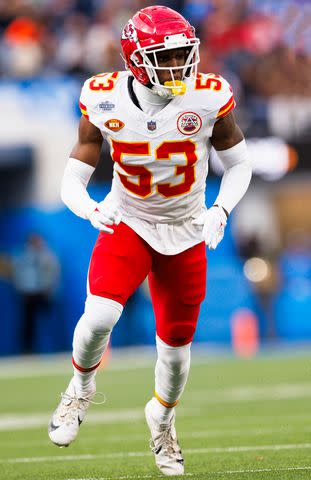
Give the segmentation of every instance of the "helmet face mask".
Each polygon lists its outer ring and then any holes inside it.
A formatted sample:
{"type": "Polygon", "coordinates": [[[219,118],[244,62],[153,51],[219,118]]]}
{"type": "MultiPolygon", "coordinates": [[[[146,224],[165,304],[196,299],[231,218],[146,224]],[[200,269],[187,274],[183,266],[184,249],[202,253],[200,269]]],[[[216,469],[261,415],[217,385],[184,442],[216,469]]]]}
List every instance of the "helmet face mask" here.
{"type": "Polygon", "coordinates": [[[186,91],[183,80],[196,76],[197,66],[200,60],[199,55],[199,48],[200,40],[195,37],[194,28],[178,13],[168,7],[156,6],[143,9],[136,13],[133,18],[129,20],[122,33],[121,42],[125,59],[126,67],[131,70],[136,79],[144,85],[148,86],[152,85],[152,89],[160,95],[169,97],[186,91]],[[183,64],[176,63],[171,65],[167,62],[160,62],[158,55],[162,52],[168,52],[182,48],[185,52],[185,59],[183,64]],[[168,72],[167,80],[161,83],[159,77],[163,77],[163,71],[168,72]],[[176,71],[181,71],[181,80],[176,80],[176,71]]]}
{"type": "Polygon", "coordinates": [[[182,71],[181,79],[182,81],[188,78],[195,77],[197,72],[197,65],[200,61],[198,48],[199,42],[195,40],[186,46],[179,46],[168,47],[163,44],[159,44],[141,49],[136,49],[131,56],[131,59],[134,65],[139,68],[144,68],[149,78],[150,83],[154,86],[160,86],[169,90],[173,88],[180,88],[176,82],[174,72],[178,71],[182,71]],[[177,49],[177,48],[185,51],[185,61],[183,65],[171,66],[160,66],[158,58],[158,53],[177,49]],[[161,84],[158,73],[162,71],[170,71],[170,82],[172,82],[172,86],[168,86],[161,84]]]}

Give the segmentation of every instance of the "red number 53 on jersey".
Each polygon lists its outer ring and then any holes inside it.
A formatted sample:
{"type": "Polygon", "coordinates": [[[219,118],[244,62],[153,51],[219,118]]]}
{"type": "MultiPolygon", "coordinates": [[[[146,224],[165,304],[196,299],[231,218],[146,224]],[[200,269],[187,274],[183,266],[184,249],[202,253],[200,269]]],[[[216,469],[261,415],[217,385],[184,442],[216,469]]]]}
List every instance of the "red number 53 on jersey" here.
{"type": "MultiPolygon", "coordinates": [[[[119,164],[128,175],[117,172],[124,187],[132,193],[142,198],[148,197],[153,192],[153,177],[151,171],[144,166],[140,165],[127,165],[122,162],[123,156],[151,156],[150,142],[121,142],[112,140],[112,150],[111,155],[113,160],[119,164]],[[132,181],[129,177],[138,177],[137,183],[132,181]]],[[[189,139],[180,141],[166,141],[161,144],[155,149],[154,156],[156,160],[170,160],[172,155],[179,154],[184,156],[186,160],[186,165],[180,166],[175,166],[175,176],[184,175],[183,181],[177,184],[165,183],[159,183],[155,185],[157,192],[165,198],[170,198],[188,193],[190,191],[195,179],[195,165],[198,159],[196,152],[196,144],[189,139]]]]}

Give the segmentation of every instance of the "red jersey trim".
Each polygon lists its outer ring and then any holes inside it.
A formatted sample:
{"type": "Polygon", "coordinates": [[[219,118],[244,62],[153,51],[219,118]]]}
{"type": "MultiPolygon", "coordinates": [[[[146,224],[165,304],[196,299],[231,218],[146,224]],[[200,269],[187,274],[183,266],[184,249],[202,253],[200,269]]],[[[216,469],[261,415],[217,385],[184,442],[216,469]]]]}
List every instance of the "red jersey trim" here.
{"type": "Polygon", "coordinates": [[[234,98],[234,96],[232,95],[228,102],[219,110],[217,115],[216,118],[221,118],[225,116],[231,111],[235,108],[236,104],[234,98]]]}
{"type": "Polygon", "coordinates": [[[80,109],[83,116],[88,120],[89,120],[89,116],[87,112],[87,108],[80,100],[79,105],[80,109]]]}

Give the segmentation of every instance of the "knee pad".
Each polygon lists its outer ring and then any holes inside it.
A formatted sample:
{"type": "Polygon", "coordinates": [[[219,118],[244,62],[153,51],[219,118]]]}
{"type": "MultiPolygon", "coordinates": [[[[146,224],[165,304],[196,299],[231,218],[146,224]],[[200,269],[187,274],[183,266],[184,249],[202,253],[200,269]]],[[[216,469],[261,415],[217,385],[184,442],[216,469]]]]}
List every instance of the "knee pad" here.
{"type": "Polygon", "coordinates": [[[85,325],[93,335],[103,335],[111,332],[114,326],[117,322],[121,315],[123,310],[123,306],[119,303],[113,300],[106,298],[88,294],[85,304],[85,311],[83,317],[83,322],[85,322],[85,325]]]}
{"type": "Polygon", "coordinates": [[[156,317],[156,332],[158,337],[166,344],[175,347],[185,346],[191,343],[193,339],[196,327],[200,309],[200,304],[192,305],[186,305],[178,300],[177,302],[173,301],[168,305],[163,306],[167,308],[162,309],[161,314],[156,317]]]}
{"type": "Polygon", "coordinates": [[[169,345],[164,342],[157,336],[156,341],[158,356],[159,361],[164,364],[167,370],[176,375],[180,374],[189,369],[190,363],[190,355],[191,343],[180,347],[174,347],[169,345]]]}

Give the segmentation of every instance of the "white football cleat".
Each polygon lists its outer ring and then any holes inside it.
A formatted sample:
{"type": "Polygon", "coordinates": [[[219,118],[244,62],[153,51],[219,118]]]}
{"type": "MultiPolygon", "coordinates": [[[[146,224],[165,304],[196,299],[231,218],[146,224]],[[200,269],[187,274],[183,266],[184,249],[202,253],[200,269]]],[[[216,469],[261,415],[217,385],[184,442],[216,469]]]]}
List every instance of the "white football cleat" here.
{"type": "Polygon", "coordinates": [[[73,441],[74,441],[78,434],[80,426],[85,417],[87,410],[96,391],[95,379],[89,394],[84,397],[79,398],[76,393],[72,378],[65,393],[61,394],[62,398],[50,421],[48,428],[49,437],[53,443],[60,447],[67,447],[73,441]]]}
{"type": "Polygon", "coordinates": [[[174,424],[175,422],[175,412],[169,424],[159,424],[152,416],[152,411],[151,400],[146,404],[145,411],[145,417],[151,433],[151,437],[150,447],[155,456],[155,461],[157,466],[162,473],[167,476],[182,475],[184,474],[184,461],[182,455],[181,449],[178,443],[174,424]]]}

